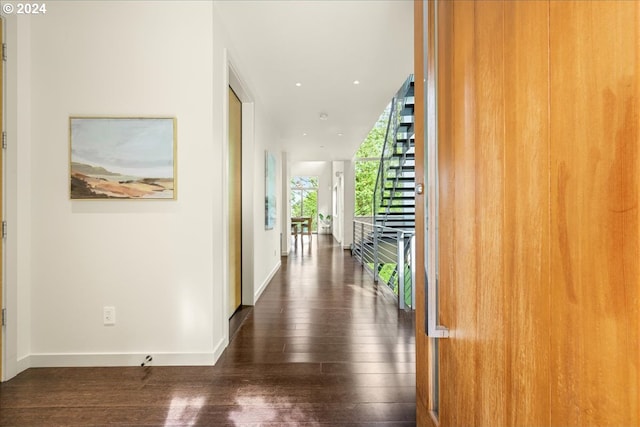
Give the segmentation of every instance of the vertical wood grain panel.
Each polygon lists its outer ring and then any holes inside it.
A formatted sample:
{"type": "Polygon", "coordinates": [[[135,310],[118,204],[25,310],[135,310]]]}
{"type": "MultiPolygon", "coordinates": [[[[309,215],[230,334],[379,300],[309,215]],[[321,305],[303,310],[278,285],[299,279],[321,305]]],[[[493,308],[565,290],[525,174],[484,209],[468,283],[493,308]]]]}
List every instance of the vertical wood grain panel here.
{"type": "Polygon", "coordinates": [[[519,426],[529,425],[540,426],[550,425],[549,372],[549,331],[551,327],[549,308],[549,196],[548,77],[548,3],[544,1],[505,2],[505,40],[504,63],[505,88],[504,186],[505,190],[504,231],[504,283],[508,293],[507,304],[512,312],[505,318],[507,350],[506,425],[519,426]]]}
{"type": "Polygon", "coordinates": [[[638,81],[639,3],[623,1],[550,2],[551,166],[551,229],[552,235],[551,292],[551,396],[558,400],[552,405],[551,424],[583,426],[621,426],[638,425],[638,289],[639,285],[638,178],[640,171],[638,160],[639,85],[638,81]]]}
{"type": "MultiPolygon", "coordinates": [[[[453,59],[453,2],[439,2],[437,14],[438,30],[437,43],[438,47],[437,76],[437,101],[438,145],[439,195],[438,230],[439,236],[438,241],[439,251],[438,276],[440,284],[449,284],[445,286],[439,286],[439,310],[441,314],[438,324],[449,326],[448,320],[452,317],[448,306],[443,305],[443,301],[453,301],[455,262],[454,230],[455,218],[454,210],[455,194],[455,171],[453,129],[453,103],[450,95],[453,91],[452,83],[453,59]],[[442,212],[448,213],[443,217],[442,212]]],[[[450,366],[446,376],[440,375],[439,387],[441,395],[449,390],[451,385],[442,379],[459,375],[455,370],[459,367],[455,364],[450,366]]],[[[442,346],[447,346],[447,342],[440,340],[439,345],[439,354],[443,354],[442,346]]],[[[443,362],[440,358],[440,368],[443,362]]],[[[448,408],[455,412],[455,408],[448,408]]]]}
{"type": "MultiPolygon", "coordinates": [[[[476,257],[476,206],[475,202],[476,180],[475,166],[476,160],[476,137],[475,133],[476,107],[474,48],[475,14],[473,1],[456,1],[451,3],[453,14],[451,26],[439,25],[439,32],[451,32],[452,44],[450,53],[453,63],[451,93],[440,92],[439,97],[451,97],[451,131],[440,129],[441,134],[451,134],[453,150],[450,166],[443,162],[440,166],[441,173],[451,173],[453,178],[441,175],[441,182],[452,182],[455,189],[454,204],[440,205],[440,221],[451,216],[454,222],[452,253],[441,253],[440,260],[441,271],[447,270],[447,263],[455,263],[455,272],[448,282],[440,281],[442,324],[450,328],[453,336],[440,342],[441,402],[440,407],[441,425],[446,426],[462,425],[471,426],[476,425],[476,414],[479,410],[475,397],[478,393],[477,372],[477,348],[474,343],[477,337],[477,316],[476,257]]],[[[439,243],[443,248],[442,234],[439,243]]]]}
{"type": "MultiPolygon", "coordinates": [[[[456,265],[454,240],[455,218],[454,204],[455,200],[455,167],[453,129],[453,101],[451,95],[453,91],[452,81],[453,63],[453,2],[440,2],[438,8],[438,23],[439,27],[438,44],[439,57],[438,62],[438,91],[440,95],[437,100],[438,138],[439,197],[439,249],[440,253],[439,272],[439,282],[451,285],[440,288],[441,301],[450,300],[454,297],[454,276],[456,265]]],[[[443,319],[447,319],[451,317],[447,306],[440,306],[443,319]]],[[[443,320],[442,324],[449,325],[443,320]]]]}
{"type": "Polygon", "coordinates": [[[503,72],[504,48],[504,1],[480,1],[475,4],[475,38],[476,88],[476,203],[476,251],[477,285],[478,297],[477,346],[478,350],[477,367],[479,387],[475,397],[480,425],[506,425],[505,406],[506,397],[505,383],[506,347],[505,324],[508,317],[505,301],[507,289],[503,274],[503,247],[504,173],[504,76],[503,72]]]}

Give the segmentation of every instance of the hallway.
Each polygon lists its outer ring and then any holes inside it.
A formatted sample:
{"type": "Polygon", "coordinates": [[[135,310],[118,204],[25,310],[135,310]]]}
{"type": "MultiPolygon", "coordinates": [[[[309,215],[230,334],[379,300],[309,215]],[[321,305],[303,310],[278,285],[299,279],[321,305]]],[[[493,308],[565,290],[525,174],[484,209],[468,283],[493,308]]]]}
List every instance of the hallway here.
{"type": "Polygon", "coordinates": [[[395,301],[386,293],[375,289],[371,278],[330,236],[319,235],[309,244],[305,237],[303,250],[298,241],[297,250],[284,259],[282,266],[219,360],[215,367],[48,368],[27,370],[12,380],[0,385],[0,425],[197,425],[260,426],[311,425],[415,426],[415,362],[413,313],[398,311],[395,301]]]}

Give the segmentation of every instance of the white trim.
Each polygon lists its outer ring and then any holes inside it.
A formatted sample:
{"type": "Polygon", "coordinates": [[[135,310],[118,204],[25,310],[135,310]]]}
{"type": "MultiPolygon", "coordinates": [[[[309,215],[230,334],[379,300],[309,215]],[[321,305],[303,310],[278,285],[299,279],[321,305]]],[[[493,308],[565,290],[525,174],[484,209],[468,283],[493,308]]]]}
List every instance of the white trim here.
{"type": "Polygon", "coordinates": [[[147,353],[49,353],[33,354],[28,357],[28,364],[30,368],[51,367],[106,367],[139,366],[144,360],[147,355],[151,355],[153,359],[150,364],[156,366],[213,366],[219,356],[214,352],[192,353],[159,353],[149,352],[147,353]]]}
{"type": "Polygon", "coordinates": [[[242,105],[242,244],[242,305],[255,305],[255,299],[253,298],[254,292],[254,271],[255,267],[254,248],[254,241],[255,237],[254,226],[254,194],[255,190],[254,177],[255,139],[255,104],[252,102],[246,102],[241,97],[242,105]]]}
{"type": "Polygon", "coordinates": [[[289,252],[287,251],[282,251],[281,254],[281,256],[288,256],[289,254],[289,252]]]}
{"type": "Polygon", "coordinates": [[[18,373],[30,368],[51,367],[104,367],[139,366],[147,355],[154,357],[151,364],[157,366],[210,366],[216,364],[227,345],[227,340],[224,336],[217,344],[212,352],[190,353],[156,353],[152,352],[142,353],[49,353],[33,354],[20,358],[17,362],[18,373]]]}
{"type": "Polygon", "coordinates": [[[210,366],[215,364],[222,354],[226,346],[226,339],[222,338],[216,346],[213,352],[189,353],[156,353],[152,352],[144,353],[50,353],[32,354],[18,360],[18,366],[20,372],[29,368],[50,367],[77,367],[126,366],[139,366],[147,355],[154,357],[151,364],[157,366],[210,366]]]}
{"type": "Polygon", "coordinates": [[[30,194],[31,183],[30,179],[31,121],[31,88],[30,84],[31,66],[30,50],[31,46],[30,20],[20,19],[15,15],[4,16],[3,28],[4,33],[3,41],[8,45],[9,57],[4,67],[3,94],[5,101],[3,114],[5,119],[3,125],[9,136],[9,143],[4,156],[4,218],[12,226],[4,244],[3,256],[4,260],[3,279],[4,292],[3,304],[6,309],[7,323],[2,335],[4,342],[2,346],[2,381],[7,381],[28,367],[28,361],[22,361],[28,356],[29,350],[31,308],[30,303],[31,272],[30,259],[30,233],[31,202],[29,198],[18,198],[18,192],[30,194]]]}
{"type": "MultiPolygon", "coordinates": [[[[5,238],[0,244],[2,245],[2,257],[0,260],[2,267],[2,274],[0,278],[0,293],[1,297],[0,309],[7,308],[8,289],[7,282],[7,267],[6,256],[8,244],[5,238]]],[[[2,83],[2,98],[0,98],[2,118],[2,126],[0,131],[6,131],[7,123],[7,86],[6,82],[8,73],[6,63],[2,68],[1,85],[2,83]]],[[[7,331],[4,325],[0,325],[0,370],[3,376],[8,377],[5,373],[8,369],[7,356],[7,348],[9,340],[7,338],[7,331]]],[[[2,193],[4,196],[2,200],[2,219],[6,219],[8,210],[7,207],[7,177],[8,161],[6,153],[2,157],[2,193]]],[[[8,48],[7,37],[6,39],[7,29],[7,22],[4,15],[0,15],[0,21],[2,24],[2,33],[0,39],[8,48]]]]}
{"type": "Polygon", "coordinates": [[[278,261],[274,268],[270,273],[265,280],[258,288],[258,289],[255,294],[254,299],[256,303],[272,279],[280,268],[281,266],[281,261],[278,261]]]}
{"type": "MultiPolygon", "coordinates": [[[[222,248],[223,260],[221,274],[222,272],[222,301],[218,303],[221,305],[221,312],[220,324],[223,325],[223,340],[227,346],[229,339],[229,327],[228,329],[229,315],[229,222],[227,206],[224,202],[221,207],[222,229],[222,248]]],[[[228,186],[228,134],[229,94],[228,95],[229,79],[228,50],[225,47],[222,54],[223,60],[222,114],[222,145],[221,149],[223,162],[222,167],[222,201],[229,201],[228,186]]]]}
{"type": "Polygon", "coordinates": [[[17,373],[23,372],[25,370],[30,368],[31,367],[31,363],[30,356],[25,356],[19,359],[18,359],[16,363],[17,373]]]}
{"type": "MultiPolygon", "coordinates": [[[[228,336],[227,336],[223,336],[215,347],[212,353],[214,357],[214,365],[218,360],[228,345],[228,336]]],[[[228,328],[226,328],[227,330],[227,335],[228,335],[228,328]]]]}
{"type": "MultiPolygon", "coordinates": [[[[253,199],[254,189],[253,176],[255,149],[255,115],[253,97],[251,93],[234,63],[231,53],[225,48],[223,53],[224,65],[224,94],[225,99],[223,109],[223,157],[225,163],[223,174],[223,200],[228,200],[228,192],[229,172],[227,163],[228,129],[228,87],[232,88],[242,103],[242,261],[242,305],[254,305],[254,272],[255,264],[253,251],[254,245],[254,206],[253,199]]],[[[224,324],[228,324],[230,316],[229,297],[229,276],[228,267],[229,227],[228,212],[223,211],[224,240],[223,293],[223,310],[225,317],[224,324]]],[[[228,341],[228,329],[225,333],[228,341]]]]}

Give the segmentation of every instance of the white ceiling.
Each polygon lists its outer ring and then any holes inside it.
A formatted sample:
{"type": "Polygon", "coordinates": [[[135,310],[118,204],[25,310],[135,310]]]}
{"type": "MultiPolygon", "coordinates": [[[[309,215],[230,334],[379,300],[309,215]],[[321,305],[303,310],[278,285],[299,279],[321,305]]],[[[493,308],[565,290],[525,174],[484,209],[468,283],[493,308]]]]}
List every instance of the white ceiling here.
{"type": "Polygon", "coordinates": [[[413,69],[413,2],[409,0],[314,0],[279,0],[231,1],[215,1],[216,9],[230,38],[229,54],[239,73],[254,97],[266,107],[278,130],[283,151],[288,152],[292,161],[350,159],[387,104],[413,69]],[[328,120],[319,120],[320,113],[328,114],[328,120]],[[360,81],[359,85],[353,84],[354,80],[360,81]],[[303,85],[296,87],[297,81],[303,85]]]}

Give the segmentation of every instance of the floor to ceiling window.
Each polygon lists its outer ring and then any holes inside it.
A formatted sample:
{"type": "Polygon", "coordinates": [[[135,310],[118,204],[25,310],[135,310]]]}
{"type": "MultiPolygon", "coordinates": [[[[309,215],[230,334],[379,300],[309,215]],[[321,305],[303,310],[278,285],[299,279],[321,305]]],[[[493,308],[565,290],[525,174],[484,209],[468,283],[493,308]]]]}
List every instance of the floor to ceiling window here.
{"type": "Polygon", "coordinates": [[[380,159],[383,149],[388,123],[390,103],[380,116],[374,127],[370,131],[356,153],[355,174],[355,217],[373,217],[374,213],[373,198],[377,181],[378,171],[380,164],[380,159]]]}
{"type": "Polygon", "coordinates": [[[317,233],[318,227],[318,177],[312,176],[296,176],[291,179],[291,217],[312,217],[312,231],[317,233]]]}

